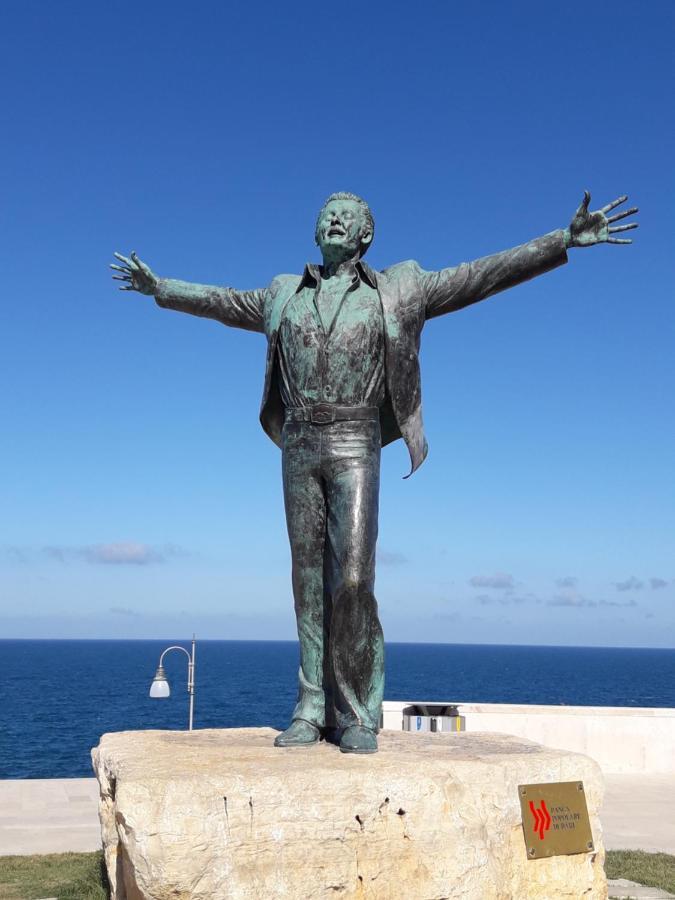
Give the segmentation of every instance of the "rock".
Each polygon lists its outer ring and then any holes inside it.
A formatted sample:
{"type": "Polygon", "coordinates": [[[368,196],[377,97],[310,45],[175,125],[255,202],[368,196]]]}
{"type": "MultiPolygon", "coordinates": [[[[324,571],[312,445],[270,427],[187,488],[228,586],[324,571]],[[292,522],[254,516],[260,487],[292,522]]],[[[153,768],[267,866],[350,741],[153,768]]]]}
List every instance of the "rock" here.
{"type": "Polygon", "coordinates": [[[504,900],[553,900],[607,897],[602,839],[598,816],[603,790],[600,769],[590,758],[500,734],[471,733],[422,735],[392,731],[380,733],[380,753],[364,756],[341,754],[334,745],[323,743],[303,749],[278,749],[271,746],[276,731],[260,729],[125,732],[104,735],[91,755],[100,787],[100,816],[104,851],[114,900],[179,900],[345,898],[504,900]],[[528,860],[522,831],[518,784],[583,780],[596,849],[592,853],[528,860]]]}

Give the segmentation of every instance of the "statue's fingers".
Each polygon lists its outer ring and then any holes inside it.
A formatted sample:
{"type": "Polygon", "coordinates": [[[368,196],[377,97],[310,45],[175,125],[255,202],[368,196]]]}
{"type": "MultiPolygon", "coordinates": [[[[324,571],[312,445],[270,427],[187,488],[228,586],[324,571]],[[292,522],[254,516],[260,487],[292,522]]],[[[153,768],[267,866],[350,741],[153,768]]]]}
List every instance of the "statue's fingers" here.
{"type": "Polygon", "coordinates": [[[604,214],[613,209],[624,202],[628,199],[628,195],[622,195],[610,203],[603,207],[600,211],[604,214]]]}
{"type": "Polygon", "coordinates": [[[114,280],[118,280],[127,282],[131,282],[131,276],[129,275],[126,276],[112,275],[112,279],[114,280]]]}
{"type": "Polygon", "coordinates": [[[121,286],[120,285],[119,290],[124,291],[130,291],[134,289],[131,285],[127,285],[129,286],[121,286]]]}
{"type": "Polygon", "coordinates": [[[607,218],[607,222],[610,223],[617,221],[628,216],[636,213],[639,211],[637,207],[633,207],[607,218]]]}
{"type": "Polygon", "coordinates": [[[629,239],[608,238],[607,243],[618,244],[632,244],[632,240],[630,239],[629,239]]]}
{"type": "Polygon", "coordinates": [[[139,270],[143,273],[149,276],[152,274],[149,266],[139,259],[136,251],[132,251],[131,258],[139,270]]]}
{"type": "Polygon", "coordinates": [[[128,273],[129,269],[125,267],[119,266],[115,264],[110,264],[110,268],[114,270],[119,271],[124,273],[128,273]]]}
{"type": "Polygon", "coordinates": [[[115,251],[114,255],[117,259],[124,263],[129,269],[133,270],[138,267],[128,258],[116,252],[115,251]]]}
{"type": "Polygon", "coordinates": [[[577,210],[574,214],[574,219],[580,218],[585,219],[588,214],[588,205],[591,201],[591,196],[590,191],[584,191],[584,198],[581,202],[577,208],[577,210]]]}
{"type": "Polygon", "coordinates": [[[586,190],[584,192],[584,196],[575,214],[575,218],[580,216],[585,217],[587,213],[591,197],[590,192],[586,190]]]}
{"type": "Polygon", "coordinates": [[[631,223],[620,226],[611,227],[607,230],[611,233],[621,232],[633,229],[638,227],[639,223],[631,223]]]}

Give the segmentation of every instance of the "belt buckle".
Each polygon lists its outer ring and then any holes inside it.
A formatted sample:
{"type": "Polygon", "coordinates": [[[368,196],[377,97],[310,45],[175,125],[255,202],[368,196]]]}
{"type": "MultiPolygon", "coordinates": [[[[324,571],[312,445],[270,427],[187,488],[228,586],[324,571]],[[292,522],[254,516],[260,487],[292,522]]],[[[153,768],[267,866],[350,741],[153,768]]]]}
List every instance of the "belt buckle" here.
{"type": "Polygon", "coordinates": [[[335,410],[332,405],[325,403],[319,403],[311,407],[311,423],[323,425],[324,424],[332,424],[335,420],[335,410]]]}

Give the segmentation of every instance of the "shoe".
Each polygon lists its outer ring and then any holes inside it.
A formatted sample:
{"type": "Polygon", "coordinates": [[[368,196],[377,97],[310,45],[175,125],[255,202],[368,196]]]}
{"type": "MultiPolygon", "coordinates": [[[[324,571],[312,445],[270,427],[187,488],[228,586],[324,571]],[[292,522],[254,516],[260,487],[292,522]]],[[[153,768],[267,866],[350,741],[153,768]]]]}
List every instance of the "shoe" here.
{"type": "Polygon", "coordinates": [[[277,736],[274,741],[274,746],[279,747],[286,747],[305,746],[314,744],[319,741],[320,733],[319,729],[311,723],[301,719],[295,719],[288,728],[277,736]]]}
{"type": "Polygon", "coordinates": [[[340,742],[340,751],[344,753],[357,753],[364,754],[377,752],[378,748],[376,735],[372,730],[360,725],[353,725],[346,728],[342,735],[340,742]]]}

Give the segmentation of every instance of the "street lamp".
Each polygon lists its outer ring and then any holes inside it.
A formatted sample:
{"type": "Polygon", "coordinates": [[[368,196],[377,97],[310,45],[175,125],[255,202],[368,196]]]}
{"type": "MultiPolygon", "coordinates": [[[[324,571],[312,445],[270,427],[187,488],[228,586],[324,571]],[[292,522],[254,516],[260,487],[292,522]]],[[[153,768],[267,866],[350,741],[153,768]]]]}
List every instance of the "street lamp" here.
{"type": "Polygon", "coordinates": [[[171,650],[179,650],[186,654],[188,658],[188,676],[187,689],[189,696],[189,730],[193,730],[194,688],[195,650],[195,636],[193,634],[191,655],[184,647],[177,645],[166,648],[162,653],[159,660],[159,664],[150,688],[149,695],[152,698],[161,699],[170,697],[170,688],[163,665],[164,656],[171,650]]]}

